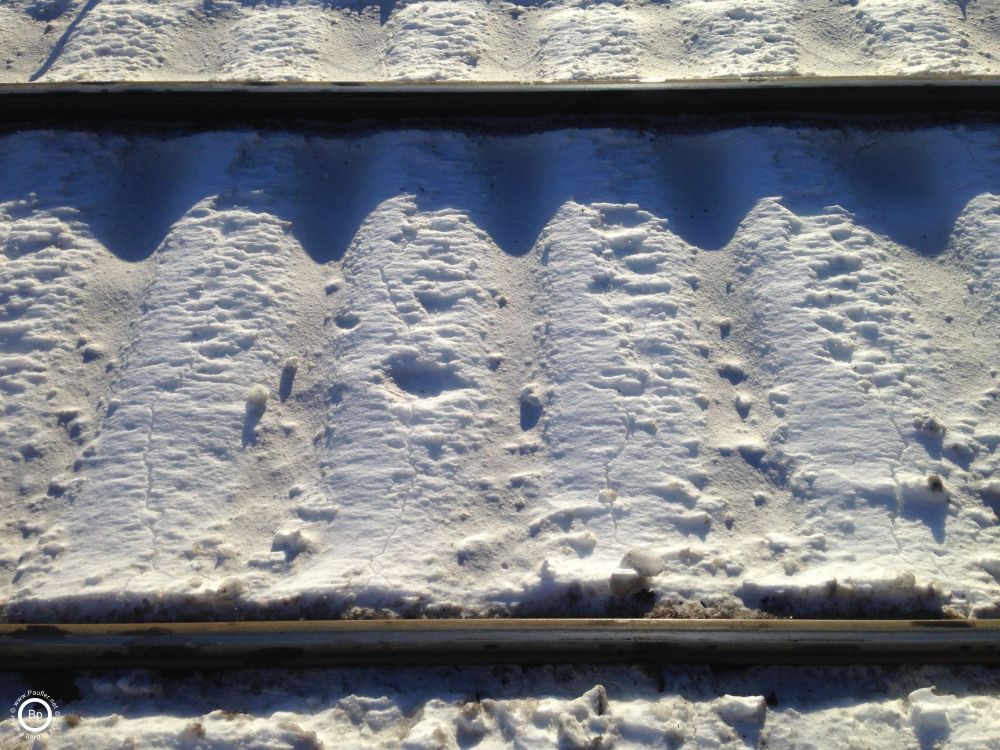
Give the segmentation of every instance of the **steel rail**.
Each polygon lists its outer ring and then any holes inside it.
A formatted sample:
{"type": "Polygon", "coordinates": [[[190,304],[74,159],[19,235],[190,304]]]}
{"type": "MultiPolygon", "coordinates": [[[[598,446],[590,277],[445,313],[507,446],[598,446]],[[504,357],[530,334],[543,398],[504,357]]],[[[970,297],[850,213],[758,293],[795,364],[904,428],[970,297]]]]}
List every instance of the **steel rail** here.
{"type": "Polygon", "coordinates": [[[0,625],[0,670],[28,670],[137,667],[187,669],[266,667],[457,665],[476,663],[695,663],[719,665],[805,665],[943,663],[1000,664],[1000,620],[835,621],[827,620],[706,620],[595,619],[525,620],[421,620],[240,622],[132,624],[0,625]]]}
{"type": "Polygon", "coordinates": [[[766,79],[720,79],[650,83],[445,83],[423,84],[377,83],[230,83],[212,82],[160,83],[41,83],[0,85],[0,124],[50,123],[55,124],[123,120],[164,123],[223,123],[301,119],[340,123],[372,118],[376,120],[536,117],[703,115],[739,115],[753,119],[797,114],[886,114],[1000,113],[1000,77],[939,77],[917,78],[881,77],[833,78],[790,77],[766,79]]]}

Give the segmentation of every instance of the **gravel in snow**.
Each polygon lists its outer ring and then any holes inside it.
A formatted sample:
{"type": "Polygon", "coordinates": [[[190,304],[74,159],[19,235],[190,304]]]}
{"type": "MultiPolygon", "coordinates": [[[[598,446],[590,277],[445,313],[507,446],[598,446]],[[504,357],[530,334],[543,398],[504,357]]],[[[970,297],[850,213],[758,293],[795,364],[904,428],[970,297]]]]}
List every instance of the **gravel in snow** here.
{"type": "Polygon", "coordinates": [[[997,340],[998,153],[989,127],[915,129],[748,128],[700,132],[572,130],[522,134],[396,131],[337,137],[234,132],[165,137],[25,132],[1,140],[0,427],[4,615],[14,620],[395,614],[920,615],[995,616],[1000,608],[997,340]]]}
{"type": "Polygon", "coordinates": [[[570,0],[523,2],[468,0],[421,0],[368,4],[355,0],[282,2],[97,0],[3,0],[0,9],[0,81],[135,80],[503,80],[666,79],[747,75],[998,74],[1000,11],[990,0],[752,0],[701,0],[593,2],[570,0]]]}

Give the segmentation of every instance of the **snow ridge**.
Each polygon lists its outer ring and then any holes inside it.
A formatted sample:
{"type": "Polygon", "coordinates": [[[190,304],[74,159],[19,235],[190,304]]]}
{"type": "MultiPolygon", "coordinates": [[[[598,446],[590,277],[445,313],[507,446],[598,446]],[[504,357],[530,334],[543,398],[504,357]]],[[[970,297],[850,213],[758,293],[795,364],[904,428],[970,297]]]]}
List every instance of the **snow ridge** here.
{"type": "MultiPolygon", "coordinates": [[[[934,194],[949,198],[922,222],[947,225],[942,247],[896,222],[900,205],[935,206],[905,188],[914,134],[759,128],[700,134],[696,153],[739,152],[740,191],[698,217],[678,185],[690,182],[693,166],[651,158],[673,134],[580,130],[535,134],[387,133],[339,138],[256,133],[220,137],[209,159],[201,137],[69,136],[63,144],[39,132],[5,137],[0,222],[2,468],[4,608],[7,617],[86,618],[101,605],[124,617],[391,614],[936,614],[987,616],[1000,604],[997,357],[995,141],[987,128],[920,130],[919,140],[956,156],[928,178],[934,194]],[[497,154],[514,159],[506,184],[552,209],[527,253],[505,252],[496,240],[512,222],[537,219],[495,188],[497,154]],[[154,200],[134,202],[129,227],[168,226],[150,255],[129,247],[104,217],[123,192],[117,182],[154,200]],[[364,175],[303,175],[288,166],[360,152],[376,154],[364,175]],[[342,224],[356,214],[365,218],[343,248],[323,223],[342,224]],[[147,157],[153,178],[166,169],[168,180],[153,191],[133,173],[147,157]],[[879,192],[851,181],[859,169],[885,175],[879,192]],[[185,182],[163,156],[198,165],[185,182]],[[121,178],[108,170],[125,148],[133,155],[121,178]]],[[[695,191],[735,179],[708,158],[695,191]]]]}
{"type": "MultiPolygon", "coordinates": [[[[181,747],[204,743],[221,749],[255,747],[397,747],[420,750],[476,745],[486,747],[640,748],[661,747],[729,748],[764,746],[780,749],[850,746],[860,736],[891,750],[940,744],[961,748],[992,747],[998,708],[996,672],[986,668],[900,667],[890,669],[833,667],[714,670],[691,666],[564,666],[366,669],[326,669],[319,671],[246,670],[208,676],[105,671],[78,679],[76,695],[63,715],[63,727],[45,741],[53,748],[105,748],[109,734],[129,736],[140,746],[181,747]]],[[[7,693],[17,695],[30,687],[17,673],[7,673],[1,684],[7,693]]],[[[0,736],[14,738],[13,724],[0,725],[0,736]]]]}
{"type": "Polygon", "coordinates": [[[402,0],[375,5],[348,0],[298,0],[294,2],[250,2],[246,0],[193,0],[149,2],[136,0],[62,0],[58,2],[7,2],[0,5],[2,80],[313,80],[336,81],[395,80],[656,80],[698,77],[770,75],[833,75],[996,74],[1000,18],[993,3],[940,0],[859,0],[852,2],[825,0],[675,0],[668,2],[550,0],[546,2],[463,0],[402,0]]]}

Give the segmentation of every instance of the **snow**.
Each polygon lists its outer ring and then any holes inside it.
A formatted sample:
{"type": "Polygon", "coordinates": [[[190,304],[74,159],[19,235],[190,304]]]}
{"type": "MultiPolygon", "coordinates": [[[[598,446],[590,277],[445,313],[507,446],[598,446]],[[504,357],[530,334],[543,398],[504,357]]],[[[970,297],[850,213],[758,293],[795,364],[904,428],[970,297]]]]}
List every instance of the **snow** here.
{"type": "MultiPolygon", "coordinates": [[[[468,747],[653,748],[778,748],[879,747],[888,750],[919,747],[997,748],[998,677],[985,668],[762,668],[733,670],[645,665],[632,667],[504,667],[353,669],[248,671],[184,676],[138,672],[85,673],[62,684],[63,696],[46,687],[63,711],[55,732],[44,738],[44,748],[106,748],[109,744],[148,748],[202,747],[225,748],[313,748],[334,747],[431,749],[468,747]]],[[[39,685],[14,674],[0,679],[2,694],[16,696],[39,685]]],[[[12,721],[0,724],[0,739],[16,743],[12,721]]]]}
{"type": "Polygon", "coordinates": [[[312,80],[335,81],[388,80],[656,80],[699,77],[766,75],[846,75],[997,74],[1000,13],[993,2],[944,0],[676,0],[668,2],[638,0],[514,2],[507,0],[407,0],[375,4],[351,0],[297,0],[290,2],[101,0],[3,1],[0,6],[0,81],[137,80],[312,80]]]}
{"type": "MultiPolygon", "coordinates": [[[[1000,152],[991,122],[961,126],[804,125],[732,128],[663,124],[643,129],[376,130],[364,133],[26,131],[0,135],[0,614],[7,621],[539,615],[1000,617],[1000,255],[1000,152]]],[[[525,81],[642,80],[782,75],[997,75],[1000,11],[987,0],[408,1],[0,0],[0,82],[99,80],[525,81]]],[[[64,676],[0,673],[0,695],[44,688],[64,710],[56,732],[35,744],[55,748],[153,747],[632,748],[997,747],[998,674],[983,668],[752,668],[579,666],[284,670],[197,674],[106,672],[64,676]]],[[[14,721],[1,722],[0,745],[16,745],[14,721]]]]}
{"type": "Polygon", "coordinates": [[[7,619],[543,614],[995,616],[1000,608],[997,501],[1000,400],[997,396],[997,150],[988,125],[910,129],[762,127],[707,131],[569,129],[543,132],[389,131],[335,136],[248,132],[160,135],[21,132],[0,140],[1,295],[2,598],[7,619]]]}

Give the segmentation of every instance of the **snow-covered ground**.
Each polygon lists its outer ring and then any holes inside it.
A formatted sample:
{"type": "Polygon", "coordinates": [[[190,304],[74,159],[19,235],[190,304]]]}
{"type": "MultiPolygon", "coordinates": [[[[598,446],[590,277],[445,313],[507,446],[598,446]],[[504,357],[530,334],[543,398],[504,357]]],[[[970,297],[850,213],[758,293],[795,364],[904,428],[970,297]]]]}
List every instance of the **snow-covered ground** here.
{"type": "MultiPolygon", "coordinates": [[[[327,748],[396,748],[422,750],[559,748],[569,750],[657,748],[807,750],[841,748],[994,750],[999,747],[1000,675],[987,669],[900,668],[889,670],[865,668],[710,670],[703,668],[571,667],[356,670],[241,672],[178,677],[141,673],[87,674],[44,689],[59,703],[62,714],[53,733],[37,741],[35,748],[98,750],[109,748],[202,748],[254,750],[299,750],[327,748]]],[[[0,694],[15,697],[40,686],[38,679],[0,678],[0,694]]],[[[19,743],[10,720],[0,724],[0,740],[7,747],[30,747],[30,740],[19,743]]]]}
{"type": "Polygon", "coordinates": [[[790,127],[643,131],[587,129],[540,132],[385,131],[341,136],[247,132],[159,135],[22,132],[0,138],[0,600],[12,620],[397,614],[817,614],[997,616],[1000,611],[1000,253],[1000,150],[993,125],[910,129],[790,127]]]}
{"type": "MultiPolygon", "coordinates": [[[[680,616],[1000,616],[1000,147],[994,122],[951,127],[803,126],[742,128],[389,131],[335,134],[244,131],[146,134],[27,131],[0,136],[0,619],[15,621],[577,614],[680,616]]],[[[651,80],[749,75],[1000,74],[1000,6],[991,0],[404,1],[0,0],[0,82],[96,80],[651,80]]],[[[720,669],[581,666],[275,671],[178,675],[130,672],[62,676],[0,673],[0,698],[42,689],[62,704],[57,730],[34,747],[251,748],[1000,748],[1000,678],[995,670],[930,668],[720,669]]],[[[0,747],[29,747],[10,720],[0,722],[0,747]]]]}
{"type": "Polygon", "coordinates": [[[135,80],[506,80],[665,79],[747,75],[1000,74],[1000,8],[994,0],[552,0],[413,0],[370,2],[359,0],[276,0],[0,0],[0,81],[135,80]]]}

